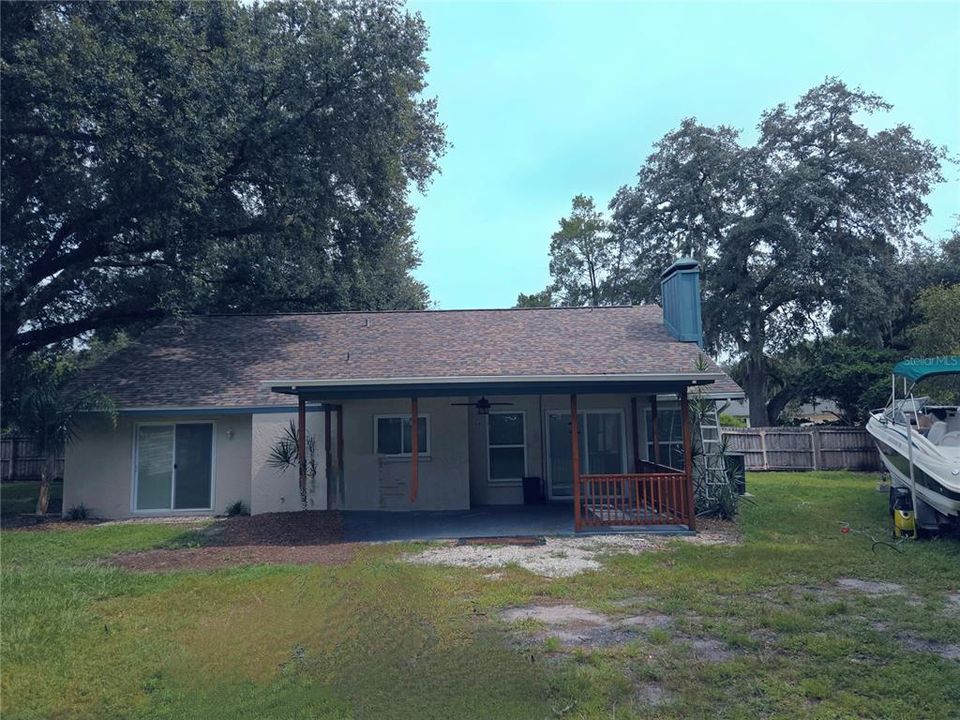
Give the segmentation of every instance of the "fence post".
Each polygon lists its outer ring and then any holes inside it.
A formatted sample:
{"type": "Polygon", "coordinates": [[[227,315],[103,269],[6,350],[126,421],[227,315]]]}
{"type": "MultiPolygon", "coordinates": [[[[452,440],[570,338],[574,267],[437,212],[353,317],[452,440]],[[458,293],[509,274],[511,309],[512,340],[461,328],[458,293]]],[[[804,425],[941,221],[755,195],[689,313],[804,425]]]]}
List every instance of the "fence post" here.
{"type": "Polygon", "coordinates": [[[9,438],[10,446],[10,455],[8,469],[7,481],[12,481],[15,477],[16,473],[17,451],[19,440],[15,435],[9,438]]]}
{"type": "Polygon", "coordinates": [[[821,444],[820,429],[813,427],[810,434],[811,440],[812,460],[813,470],[818,470],[822,467],[821,452],[822,442],[821,444]]]}
{"type": "Polygon", "coordinates": [[[766,441],[766,430],[760,430],[759,434],[762,454],[763,464],[763,470],[769,470],[768,455],[766,441]]]}

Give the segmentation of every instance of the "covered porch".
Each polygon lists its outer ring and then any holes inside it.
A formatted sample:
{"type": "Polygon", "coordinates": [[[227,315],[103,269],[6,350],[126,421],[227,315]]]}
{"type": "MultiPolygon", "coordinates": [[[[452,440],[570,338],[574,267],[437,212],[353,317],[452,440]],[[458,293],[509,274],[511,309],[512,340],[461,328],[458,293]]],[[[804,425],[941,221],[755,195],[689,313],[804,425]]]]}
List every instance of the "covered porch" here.
{"type": "MultiPolygon", "coordinates": [[[[443,536],[469,537],[475,525],[476,536],[517,534],[520,522],[527,528],[524,534],[562,534],[566,529],[575,532],[633,528],[696,530],[696,517],[692,475],[693,449],[688,387],[713,381],[701,373],[687,377],[595,377],[544,381],[498,378],[456,378],[369,385],[337,385],[321,381],[272,386],[272,390],[297,396],[299,408],[298,431],[301,487],[307,483],[308,462],[305,423],[307,404],[321,404],[325,417],[324,465],[326,469],[328,507],[337,508],[350,484],[350,469],[344,467],[344,412],[350,412],[351,401],[405,403],[409,410],[409,452],[404,458],[407,475],[404,506],[391,509],[410,509],[399,515],[419,516],[418,536],[431,535],[425,524],[432,524],[443,536]],[[423,461],[421,423],[426,423],[421,401],[470,401],[444,403],[467,406],[467,412],[487,416],[498,398],[540,397],[548,397],[567,406],[544,417],[542,407],[538,421],[549,422],[551,467],[555,476],[549,480],[549,506],[534,509],[530,506],[489,508],[471,498],[469,509],[450,514],[417,511],[423,461]],[[595,460],[585,415],[601,411],[584,409],[584,397],[616,397],[625,408],[621,429],[630,436],[622,445],[623,461],[605,465],[595,460]],[[666,397],[675,398],[682,434],[682,457],[678,457],[679,443],[663,458],[657,405],[666,397]],[[562,497],[557,497],[557,451],[568,454],[562,463],[567,478],[562,497]],[[646,409],[648,433],[641,441],[638,402],[646,409]],[[336,427],[335,444],[331,442],[331,427],[336,427]]],[[[398,531],[415,518],[386,521],[398,531]]],[[[459,459],[465,467],[472,464],[469,456],[459,459]]]]}

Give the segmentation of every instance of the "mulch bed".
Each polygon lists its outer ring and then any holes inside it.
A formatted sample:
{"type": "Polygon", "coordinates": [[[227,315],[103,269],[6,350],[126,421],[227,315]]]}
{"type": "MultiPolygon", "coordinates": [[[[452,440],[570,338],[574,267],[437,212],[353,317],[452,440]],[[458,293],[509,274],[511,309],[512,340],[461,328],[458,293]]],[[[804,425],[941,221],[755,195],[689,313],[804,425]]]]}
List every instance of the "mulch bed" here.
{"type": "Polygon", "coordinates": [[[302,545],[294,546],[256,545],[153,550],[116,556],[110,559],[111,564],[127,569],[140,571],[211,570],[240,565],[274,564],[323,565],[346,565],[352,560],[359,545],[351,543],[328,545],[302,545]]]}
{"type": "Polygon", "coordinates": [[[38,516],[33,514],[12,514],[0,516],[0,526],[4,530],[38,531],[57,530],[75,530],[85,528],[100,522],[96,520],[68,521],[62,519],[59,514],[55,515],[38,516]]]}
{"type": "Polygon", "coordinates": [[[115,556],[108,562],[127,569],[145,571],[193,570],[209,570],[238,565],[271,564],[295,564],[342,565],[350,562],[358,548],[357,544],[340,542],[342,535],[342,516],[336,511],[305,511],[284,513],[269,513],[252,516],[223,518],[199,532],[205,546],[173,549],[160,549],[115,556]]]}
{"type": "Polygon", "coordinates": [[[302,511],[300,512],[268,513],[251,516],[226,518],[215,523],[214,531],[222,528],[218,535],[217,544],[229,546],[248,545],[281,545],[288,546],[311,545],[324,545],[341,542],[343,525],[341,513],[334,511],[302,511]]]}

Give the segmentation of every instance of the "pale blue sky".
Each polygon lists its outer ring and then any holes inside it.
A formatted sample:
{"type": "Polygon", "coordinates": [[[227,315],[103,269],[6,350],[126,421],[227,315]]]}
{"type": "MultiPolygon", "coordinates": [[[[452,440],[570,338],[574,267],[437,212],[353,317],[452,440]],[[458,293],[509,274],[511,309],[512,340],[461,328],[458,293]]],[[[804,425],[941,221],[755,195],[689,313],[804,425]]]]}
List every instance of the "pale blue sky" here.
{"type": "MultiPolygon", "coordinates": [[[[604,206],[618,187],[631,182],[654,142],[690,115],[707,124],[729,124],[752,136],[760,112],[781,102],[792,102],[829,74],[879,94],[896,107],[875,123],[908,122],[919,135],[960,154],[960,3],[589,3],[508,3],[410,2],[409,7],[422,13],[430,30],[429,93],[439,98],[439,113],[452,146],[426,196],[415,198],[420,212],[415,226],[424,263],[417,273],[439,308],[510,307],[520,291],[537,292],[548,282],[548,241],[576,193],[591,194],[604,206]]],[[[942,237],[960,210],[960,171],[948,166],[949,180],[930,197],[933,214],[926,232],[942,237]]]]}

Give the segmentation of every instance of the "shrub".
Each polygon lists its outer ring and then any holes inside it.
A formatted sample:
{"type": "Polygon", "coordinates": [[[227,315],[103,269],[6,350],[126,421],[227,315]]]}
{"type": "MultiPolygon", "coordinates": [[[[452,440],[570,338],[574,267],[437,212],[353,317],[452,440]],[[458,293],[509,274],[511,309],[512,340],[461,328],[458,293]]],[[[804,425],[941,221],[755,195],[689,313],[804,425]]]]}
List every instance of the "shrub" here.
{"type": "Polygon", "coordinates": [[[741,428],[747,428],[747,423],[745,418],[721,413],[719,416],[719,424],[724,427],[741,428]]]}
{"type": "Polygon", "coordinates": [[[226,508],[226,514],[229,516],[245,516],[250,514],[248,508],[242,500],[238,500],[226,508]]]}
{"type": "Polygon", "coordinates": [[[83,502],[68,509],[65,515],[66,519],[72,521],[78,521],[87,519],[89,513],[83,502]]]}

